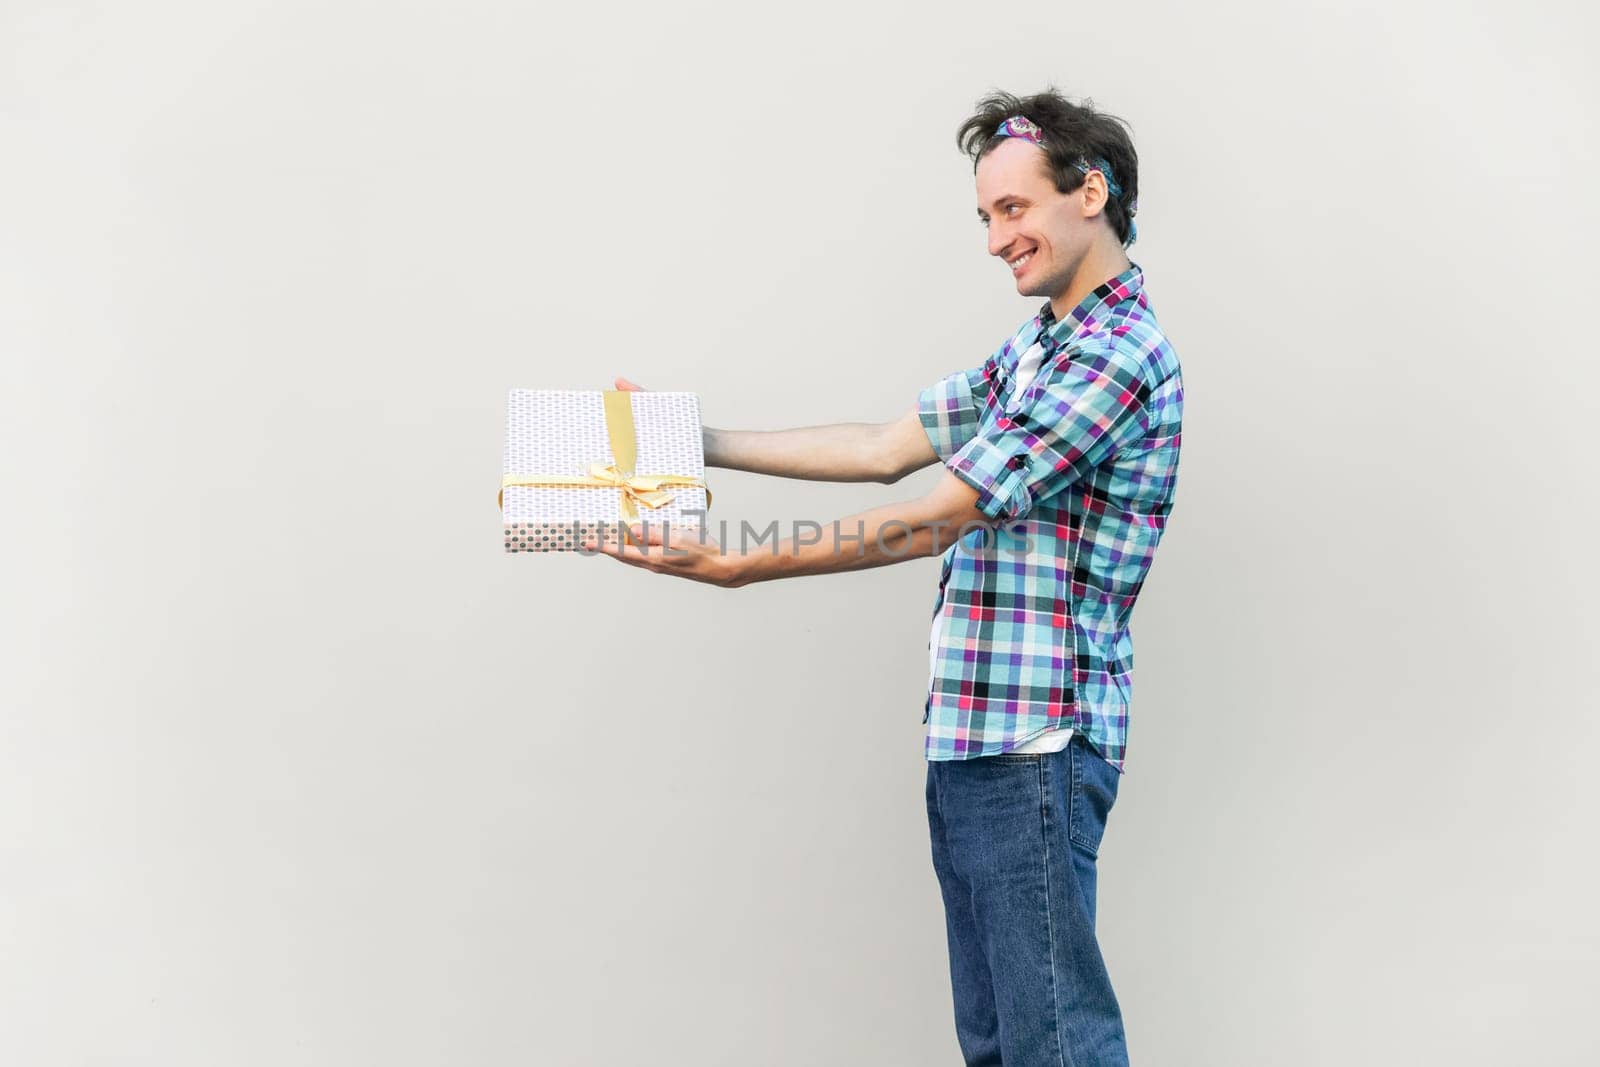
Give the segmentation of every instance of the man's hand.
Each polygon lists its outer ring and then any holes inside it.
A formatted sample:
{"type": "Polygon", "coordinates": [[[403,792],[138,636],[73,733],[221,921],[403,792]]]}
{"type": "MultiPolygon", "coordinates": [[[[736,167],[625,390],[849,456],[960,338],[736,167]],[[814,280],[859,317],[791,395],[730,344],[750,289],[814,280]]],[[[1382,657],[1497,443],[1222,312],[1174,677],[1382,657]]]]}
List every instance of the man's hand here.
{"type": "Polygon", "coordinates": [[[820,527],[815,538],[794,537],[773,543],[769,552],[741,550],[727,554],[715,540],[684,532],[664,537],[662,525],[637,523],[624,528],[633,544],[610,544],[603,536],[586,540],[578,547],[586,554],[604,553],[623,562],[656,572],[731,588],[779,578],[834,573],[875,567],[940,553],[975,526],[992,527],[992,520],[977,507],[977,490],[947,471],[934,489],[923,497],[884,505],[820,527]]]}
{"type": "Polygon", "coordinates": [[[728,588],[736,588],[746,583],[740,556],[724,554],[718,542],[708,536],[702,539],[681,530],[673,535],[665,525],[637,523],[627,528],[632,543],[624,544],[604,538],[605,526],[599,541],[591,538],[579,545],[583,551],[597,551],[629,564],[648,570],[728,588]]]}

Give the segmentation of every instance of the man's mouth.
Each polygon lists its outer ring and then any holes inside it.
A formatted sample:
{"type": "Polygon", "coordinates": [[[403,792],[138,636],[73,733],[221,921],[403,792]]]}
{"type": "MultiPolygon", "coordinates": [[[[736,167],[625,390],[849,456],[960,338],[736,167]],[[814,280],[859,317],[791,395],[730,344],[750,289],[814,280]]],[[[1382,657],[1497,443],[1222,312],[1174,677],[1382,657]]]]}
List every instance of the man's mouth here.
{"type": "Polygon", "coordinates": [[[1031,251],[1008,263],[1014,274],[1020,273],[1025,266],[1032,258],[1035,253],[1031,251]]]}

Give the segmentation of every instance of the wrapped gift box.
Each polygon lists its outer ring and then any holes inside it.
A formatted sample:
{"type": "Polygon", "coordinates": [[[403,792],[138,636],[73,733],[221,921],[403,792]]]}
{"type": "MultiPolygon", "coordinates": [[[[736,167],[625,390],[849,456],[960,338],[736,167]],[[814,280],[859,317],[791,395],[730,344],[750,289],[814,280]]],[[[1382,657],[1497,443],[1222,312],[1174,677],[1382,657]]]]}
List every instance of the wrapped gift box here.
{"type": "Polygon", "coordinates": [[[509,393],[501,501],[506,552],[574,551],[587,536],[602,534],[615,543],[619,524],[670,525],[673,538],[698,539],[702,513],[709,506],[709,494],[704,485],[703,437],[697,396],[689,392],[514,390],[509,393]]]}

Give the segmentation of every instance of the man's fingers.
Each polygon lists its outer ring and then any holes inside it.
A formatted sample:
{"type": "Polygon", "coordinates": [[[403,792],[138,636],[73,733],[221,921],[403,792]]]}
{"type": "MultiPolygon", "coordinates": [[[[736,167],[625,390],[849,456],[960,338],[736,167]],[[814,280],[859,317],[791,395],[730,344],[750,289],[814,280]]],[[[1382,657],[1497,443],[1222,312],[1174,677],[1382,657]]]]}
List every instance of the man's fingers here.
{"type": "Polygon", "coordinates": [[[629,391],[646,391],[643,387],[623,377],[618,376],[614,381],[614,388],[618,390],[629,391]]]}
{"type": "Polygon", "coordinates": [[[602,536],[589,535],[581,545],[586,549],[598,549],[613,554],[619,554],[630,548],[637,553],[640,546],[659,546],[665,544],[664,526],[635,524],[617,529],[615,532],[606,531],[602,536]]]}

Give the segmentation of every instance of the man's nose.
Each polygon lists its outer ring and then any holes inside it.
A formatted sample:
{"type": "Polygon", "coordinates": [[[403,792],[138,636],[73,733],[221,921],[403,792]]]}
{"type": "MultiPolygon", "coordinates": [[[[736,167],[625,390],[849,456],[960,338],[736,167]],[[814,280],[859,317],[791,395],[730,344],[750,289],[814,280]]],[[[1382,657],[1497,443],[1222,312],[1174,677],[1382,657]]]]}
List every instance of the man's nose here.
{"type": "Polygon", "coordinates": [[[991,220],[988,229],[988,251],[990,255],[1000,255],[1001,251],[1010,243],[1011,238],[1007,228],[995,220],[991,220]]]}

